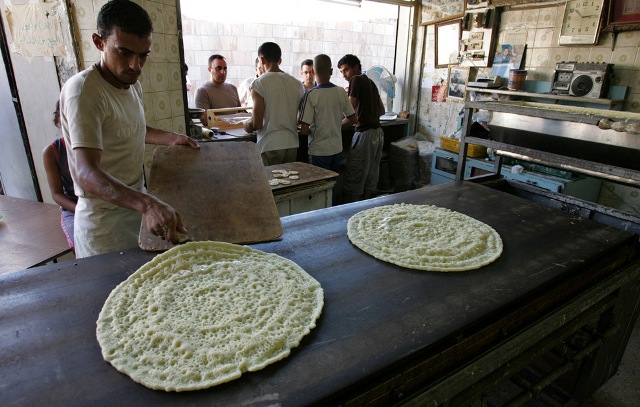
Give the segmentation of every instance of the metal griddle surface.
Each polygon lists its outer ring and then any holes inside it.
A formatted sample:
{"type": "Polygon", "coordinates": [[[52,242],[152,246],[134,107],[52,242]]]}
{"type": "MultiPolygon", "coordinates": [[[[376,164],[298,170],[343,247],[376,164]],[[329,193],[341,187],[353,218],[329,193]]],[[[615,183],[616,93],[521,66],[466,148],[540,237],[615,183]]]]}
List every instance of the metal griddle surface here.
{"type": "Polygon", "coordinates": [[[438,342],[453,337],[463,328],[509,311],[510,303],[543,291],[568,274],[580,272],[584,264],[635,240],[630,234],[592,221],[580,220],[507,194],[470,183],[455,183],[417,190],[353,204],[283,218],[284,234],[280,241],[254,245],[257,249],[277,253],[298,263],[322,284],[325,294],[325,305],[317,326],[287,358],[260,371],[246,374],[232,382],[202,391],[173,393],[150,390],[134,382],[103,361],[95,335],[96,320],[103,304],[112,289],[154,255],[137,249],[42,267],[0,276],[0,392],[5,406],[18,405],[197,405],[218,406],[241,405],[297,405],[321,404],[331,395],[358,386],[396,362],[420,352],[427,352],[438,342]],[[494,227],[504,239],[504,253],[496,262],[477,270],[457,273],[438,273],[408,270],[376,260],[351,245],[346,236],[346,225],[350,216],[366,208],[400,202],[439,205],[467,214],[494,227]]]}

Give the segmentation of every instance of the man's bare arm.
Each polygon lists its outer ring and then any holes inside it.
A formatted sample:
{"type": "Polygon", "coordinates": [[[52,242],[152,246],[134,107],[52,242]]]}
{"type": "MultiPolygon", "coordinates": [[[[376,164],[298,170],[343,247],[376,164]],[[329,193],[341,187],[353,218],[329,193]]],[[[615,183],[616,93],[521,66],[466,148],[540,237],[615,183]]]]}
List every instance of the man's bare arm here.
{"type": "Polygon", "coordinates": [[[244,123],[244,129],[247,133],[251,133],[254,131],[259,130],[263,127],[265,107],[264,98],[258,93],[252,89],[252,97],[253,101],[252,118],[248,120],[244,123]]]}
{"type": "Polygon", "coordinates": [[[177,232],[187,233],[178,213],[169,205],[149,194],[139,191],[124,184],[101,169],[100,164],[102,151],[98,149],[82,148],[73,149],[76,167],[77,181],[85,192],[112,204],[145,214],[147,229],[152,233],[165,237],[173,243],[178,243],[179,239],[177,232]]]}

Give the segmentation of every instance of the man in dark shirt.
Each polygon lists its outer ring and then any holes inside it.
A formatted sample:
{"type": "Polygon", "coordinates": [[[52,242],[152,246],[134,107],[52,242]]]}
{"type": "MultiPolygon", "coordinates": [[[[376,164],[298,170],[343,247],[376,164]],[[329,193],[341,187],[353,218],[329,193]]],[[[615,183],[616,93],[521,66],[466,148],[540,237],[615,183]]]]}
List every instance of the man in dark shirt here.
{"type": "Polygon", "coordinates": [[[380,125],[379,117],[384,114],[384,108],[376,84],[366,76],[362,74],[360,60],[354,55],[348,54],[339,60],[338,67],[343,76],[349,83],[348,95],[358,118],[354,135],[351,144],[343,177],[343,202],[350,202],[371,198],[376,193],[379,175],[379,168],[383,145],[383,132],[380,125]]]}

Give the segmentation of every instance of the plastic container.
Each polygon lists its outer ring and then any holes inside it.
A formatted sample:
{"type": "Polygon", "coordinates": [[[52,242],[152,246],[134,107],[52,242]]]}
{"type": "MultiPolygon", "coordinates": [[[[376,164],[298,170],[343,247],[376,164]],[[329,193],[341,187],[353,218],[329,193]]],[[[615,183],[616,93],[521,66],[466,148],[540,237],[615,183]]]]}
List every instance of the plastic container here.
{"type": "MultiPolygon", "coordinates": [[[[446,137],[440,136],[440,147],[445,150],[458,153],[460,149],[460,141],[446,137]]],[[[487,154],[487,148],[483,146],[472,144],[468,144],[467,151],[467,156],[476,158],[479,157],[485,157],[487,154]]]]}
{"type": "Polygon", "coordinates": [[[509,71],[508,88],[510,90],[524,90],[524,87],[527,74],[526,70],[513,69],[509,71]]]}

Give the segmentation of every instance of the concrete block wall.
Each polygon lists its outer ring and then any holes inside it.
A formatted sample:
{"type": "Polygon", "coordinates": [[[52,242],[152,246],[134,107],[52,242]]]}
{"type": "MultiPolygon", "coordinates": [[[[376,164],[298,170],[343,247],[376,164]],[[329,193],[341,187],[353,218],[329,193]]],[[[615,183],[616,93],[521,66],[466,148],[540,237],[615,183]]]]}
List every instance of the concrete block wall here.
{"type": "Polygon", "coordinates": [[[215,23],[192,19],[182,16],[185,61],[189,67],[189,78],[192,84],[192,92],[210,77],[207,68],[207,62],[210,55],[217,53],[225,56],[229,67],[227,81],[237,86],[245,79],[254,75],[254,64],[258,48],[263,42],[272,41],[278,44],[282,50],[282,60],[281,69],[295,77],[300,78],[300,64],[304,59],[311,58],[323,52],[331,57],[334,67],[332,82],[340,86],[347,86],[335,65],[342,56],[349,53],[357,55],[361,61],[364,70],[373,65],[382,65],[392,71],[394,62],[397,18],[386,18],[369,21],[300,21],[283,24],[253,23],[241,24],[219,22],[215,23]]]}

